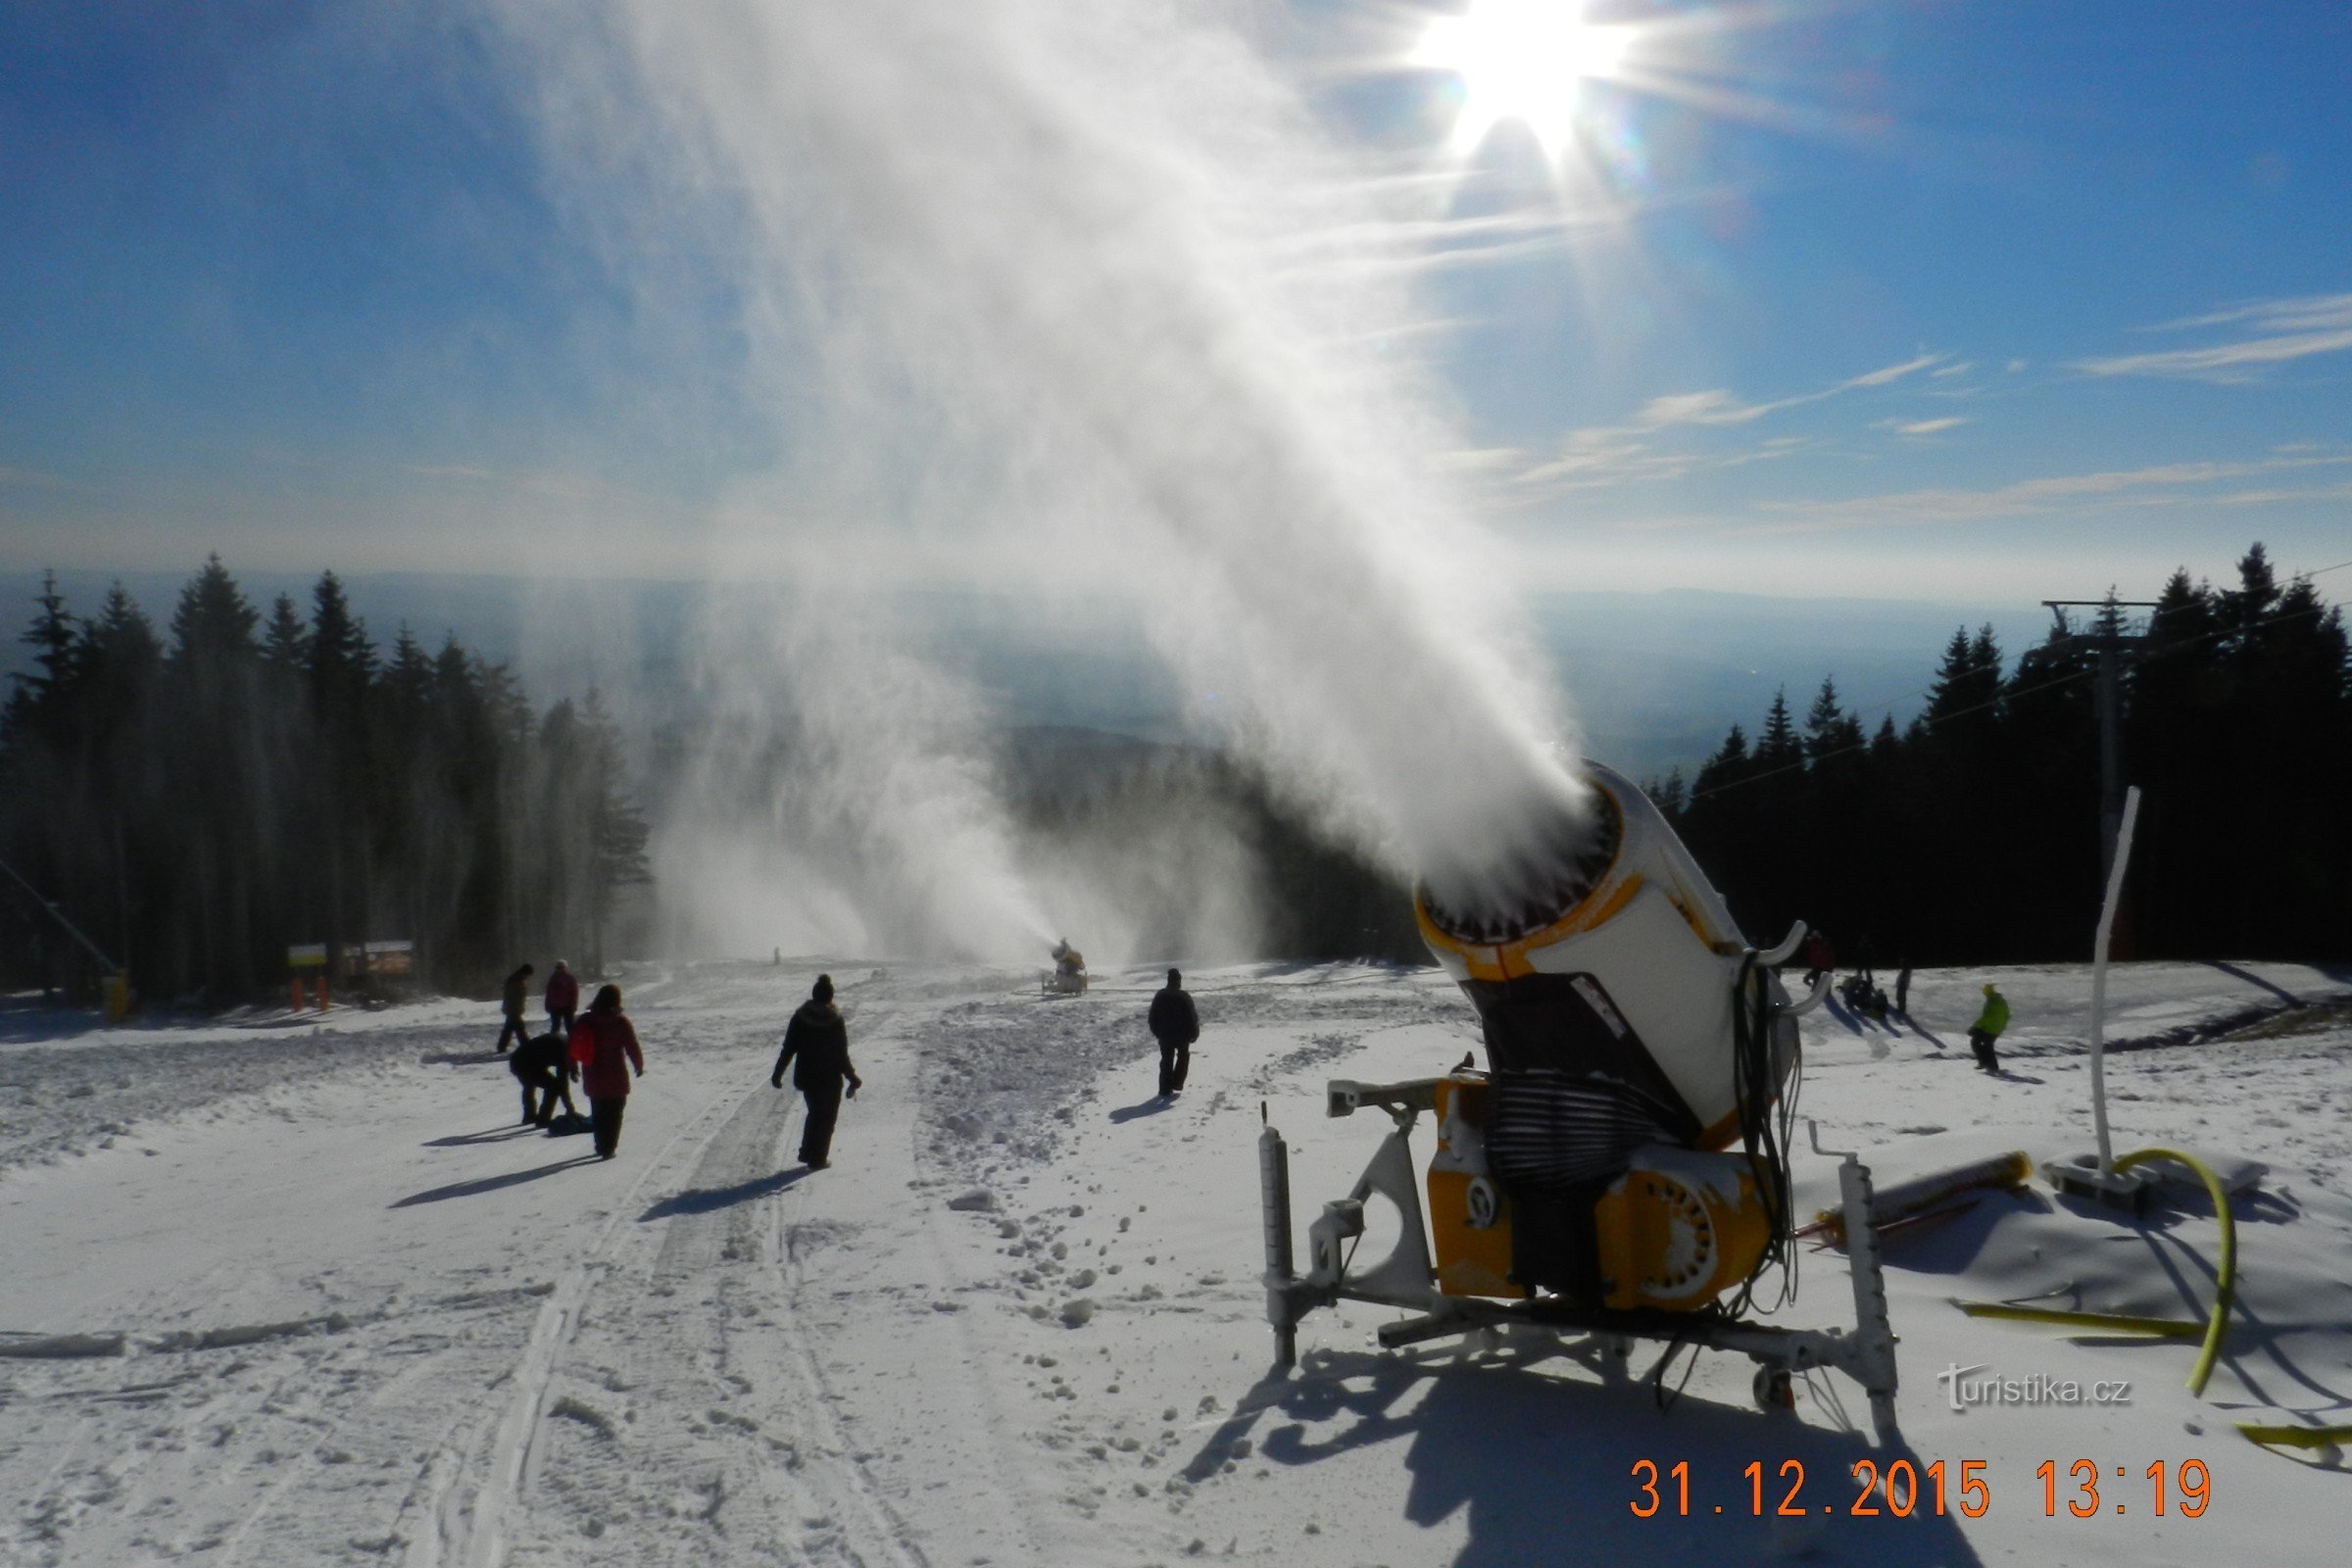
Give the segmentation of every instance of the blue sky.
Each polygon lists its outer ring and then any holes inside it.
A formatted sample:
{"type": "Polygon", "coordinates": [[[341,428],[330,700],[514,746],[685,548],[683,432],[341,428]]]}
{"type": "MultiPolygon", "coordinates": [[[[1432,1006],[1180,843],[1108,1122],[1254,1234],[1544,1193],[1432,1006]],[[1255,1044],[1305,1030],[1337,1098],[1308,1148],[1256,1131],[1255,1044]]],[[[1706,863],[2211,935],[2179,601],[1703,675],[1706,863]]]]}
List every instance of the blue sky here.
{"type": "MultiPolygon", "coordinates": [[[[2219,574],[2258,536],[2291,568],[2352,559],[2352,9],[2339,4],[1934,3],[1602,6],[1592,19],[1632,26],[1619,68],[1576,91],[1573,132],[1556,160],[1508,120],[1457,166],[1443,149],[1463,81],[1407,62],[1442,6],[1294,0],[1265,30],[1345,139],[1446,178],[1439,236],[1417,254],[1434,329],[1396,347],[1429,360],[1463,439],[1446,459],[1555,588],[1682,587],[1974,601],[2149,592],[2173,564],[2219,574]]],[[[465,5],[16,5],[0,18],[0,566],[176,567],[215,548],[259,569],[662,570],[660,539],[775,454],[734,397],[741,351],[724,275],[685,255],[663,299],[622,286],[588,218],[550,194],[525,63],[465,5]]]]}

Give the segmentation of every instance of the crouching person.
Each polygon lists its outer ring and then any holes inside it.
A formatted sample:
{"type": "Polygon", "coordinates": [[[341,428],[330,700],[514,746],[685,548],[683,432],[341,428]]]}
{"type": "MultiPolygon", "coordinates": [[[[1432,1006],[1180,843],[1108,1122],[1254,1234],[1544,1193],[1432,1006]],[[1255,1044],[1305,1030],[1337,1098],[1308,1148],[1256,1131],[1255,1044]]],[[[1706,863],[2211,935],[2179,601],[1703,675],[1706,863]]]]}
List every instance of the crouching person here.
{"type": "Polygon", "coordinates": [[[516,1046],[510,1055],[510,1069],[520,1084],[522,1122],[545,1128],[551,1123],[559,1099],[566,1115],[579,1114],[568,1092],[569,1081],[576,1077],[577,1069],[568,1062],[565,1038],[553,1030],[516,1046]]]}

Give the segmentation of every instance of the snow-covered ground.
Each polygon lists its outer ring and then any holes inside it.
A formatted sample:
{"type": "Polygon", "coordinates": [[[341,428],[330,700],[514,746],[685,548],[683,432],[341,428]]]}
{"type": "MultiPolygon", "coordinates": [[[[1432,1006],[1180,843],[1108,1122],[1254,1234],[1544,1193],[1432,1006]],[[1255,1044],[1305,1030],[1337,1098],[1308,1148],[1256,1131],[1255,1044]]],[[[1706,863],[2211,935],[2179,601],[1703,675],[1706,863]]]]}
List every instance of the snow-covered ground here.
{"type": "MultiPolygon", "coordinates": [[[[1183,1099],[1158,1104],[1143,1011],[1155,972],[1105,978],[1083,1000],[1041,1001],[1027,973],[833,962],[867,1089],[845,1110],[830,1171],[796,1166],[797,1101],[766,1084],[780,1023],[817,964],[642,965],[620,975],[650,1057],[614,1162],[520,1128],[488,1011],[447,1002],[282,1027],[95,1028],[52,1014],[0,1019],[0,1563],[28,1564],[1142,1564],[1203,1556],[1298,1565],[1690,1562],[2339,1564],[2352,1496],[2341,1458],[2259,1450],[2236,1420],[2352,1421],[2352,1013],[2320,1005],[2352,997],[2352,974],[2275,964],[2124,966],[2113,977],[2109,1080],[2119,1150],[2162,1143],[2267,1161],[2272,1174],[2240,1210],[2241,1308],[2205,1397],[2184,1391],[2194,1344],[2126,1342],[1962,1316],[1952,1297],[2201,1316],[2218,1230],[2200,1198],[2133,1225],[2035,1190],[1985,1198],[1958,1218],[1888,1242],[1890,1304],[1902,1345],[1901,1449],[1873,1448],[1858,1389],[1832,1373],[1801,1384],[1794,1416],[1758,1412],[1738,1357],[1678,1358],[1667,1408],[1643,1382],[1612,1387],[1543,1342],[1381,1352],[1365,1306],[1312,1315],[1296,1375],[1269,1377],[1254,1154],[1261,1101],[1292,1141],[1298,1224],[1350,1184],[1383,1130],[1378,1118],[1324,1119],[1323,1081],[1440,1072],[1476,1039],[1469,1009],[1435,970],[1254,966],[1192,974],[1206,1029],[1183,1099]],[[1952,1408],[1939,1371],[2130,1385],[2128,1404],[1952,1408]],[[1852,1464],[1945,1464],[1946,1512],[1856,1518],[1852,1464]],[[1641,1460],[1688,1465],[1690,1511],[1636,1515],[1641,1460]],[[2179,1467],[2198,1459],[2211,1479],[2203,1516],[2181,1517],[2179,1467]],[[1990,1488],[1981,1518],[1959,1514],[1961,1464],[1990,1488]],[[2093,1515],[2073,1517],[2079,1458],[2099,1475],[2093,1515]],[[1780,1516],[1793,1459],[1803,1464],[1802,1516],[1780,1516]],[[2145,1470],[2160,1460],[2171,1492],[2158,1518],[2145,1470]],[[1748,1465],[1760,1462],[1766,1518],[1752,1517],[1748,1465]],[[2035,1471],[2057,1461],[2056,1517],[2035,1471]]],[[[2007,1148],[2048,1158],[2088,1146],[2082,969],[1995,970],[2017,1012],[2000,1079],[1973,1071],[1962,1037],[1985,973],[1922,973],[1909,1028],[1889,1033],[1824,1010],[1809,1018],[1804,1104],[1830,1144],[1863,1148],[1881,1182],[2007,1148]]],[[[1791,1325],[1851,1320],[1842,1254],[1805,1251],[1791,1325]]],[[[1808,1208],[1835,1193],[1834,1164],[1803,1152],[1796,1169],[1808,1208]]]]}

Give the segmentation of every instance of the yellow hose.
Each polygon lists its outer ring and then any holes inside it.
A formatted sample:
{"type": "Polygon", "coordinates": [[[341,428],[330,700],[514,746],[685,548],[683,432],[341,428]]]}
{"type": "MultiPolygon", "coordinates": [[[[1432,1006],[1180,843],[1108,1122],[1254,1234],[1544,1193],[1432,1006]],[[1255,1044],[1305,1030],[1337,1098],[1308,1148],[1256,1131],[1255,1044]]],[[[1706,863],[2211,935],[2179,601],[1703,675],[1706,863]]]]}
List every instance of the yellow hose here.
{"type": "Polygon", "coordinates": [[[2223,1344],[2234,1291],[2235,1240],[2233,1217],[2226,1189],[2212,1170],[2201,1161],[2179,1151],[2156,1146],[2118,1157],[2113,1167],[2119,1172],[2139,1164],[2168,1159],[2187,1167],[2201,1179],[2216,1208],[2220,1232],[2220,1258],[2217,1277],[2217,1291],[2201,1351],[2187,1383],[2189,1393],[2201,1396],[2223,1344]]]}
{"type": "MultiPolygon", "coordinates": [[[[2190,1393],[2201,1396],[2221,1349],[2233,1298],[2235,1258],[2234,1223],[2226,1188],[2205,1164],[2187,1153],[2161,1147],[2142,1150],[2116,1158],[2113,1168],[2119,1172],[2138,1164],[2167,1159],[2182,1164],[2199,1176],[2212,1199],[2219,1218],[2221,1250],[2216,1298],[2203,1332],[2203,1346],[2186,1385],[2190,1393]]],[[[2040,1322],[2082,1329],[2144,1333],[2157,1336],[2187,1338],[2198,1334],[2196,1324],[2171,1319],[2131,1315],[2076,1312],[2004,1303],[1963,1301],[1955,1298],[1953,1304],[1971,1316],[2040,1322]]]]}
{"type": "Polygon", "coordinates": [[[2310,1448],[2328,1447],[2352,1440],[2352,1426],[2312,1427],[2238,1423],[2238,1431],[2256,1445],[2310,1448]]]}
{"type": "Polygon", "coordinates": [[[2134,1315],[2082,1312],[1993,1302],[1981,1302],[1955,1299],[1953,1304],[1972,1317],[2042,1323],[2084,1330],[2143,1334],[2159,1338],[2196,1338],[2204,1332],[2196,1323],[2134,1315]]]}

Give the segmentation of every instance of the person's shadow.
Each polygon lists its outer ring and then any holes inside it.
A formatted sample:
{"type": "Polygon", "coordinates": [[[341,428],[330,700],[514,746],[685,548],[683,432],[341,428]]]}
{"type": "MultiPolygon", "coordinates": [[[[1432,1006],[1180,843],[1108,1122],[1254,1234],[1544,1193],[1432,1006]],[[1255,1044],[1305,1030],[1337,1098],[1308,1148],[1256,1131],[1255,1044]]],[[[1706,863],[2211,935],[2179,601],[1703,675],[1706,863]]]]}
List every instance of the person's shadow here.
{"type": "Polygon", "coordinates": [[[515,1123],[477,1133],[455,1135],[425,1141],[421,1147],[432,1148],[464,1147],[502,1143],[520,1137],[543,1135],[544,1130],[535,1124],[515,1123]]]}
{"type": "Polygon", "coordinates": [[[696,1215],[709,1213],[784,1192],[813,1173],[805,1165],[720,1188],[684,1190],[655,1203],[639,1216],[639,1222],[644,1223],[680,1215],[696,1215]]]}
{"type": "Polygon", "coordinates": [[[1108,1113],[1108,1120],[1114,1123],[1123,1123],[1163,1112],[1171,1108],[1176,1102],[1170,1097],[1154,1097],[1150,1100],[1114,1109],[1108,1113]]]}
{"type": "Polygon", "coordinates": [[[595,1162],[599,1156],[589,1152],[523,1171],[512,1172],[435,1188],[397,1200],[388,1207],[398,1208],[477,1196],[529,1182],[580,1164],[595,1162]]]}

